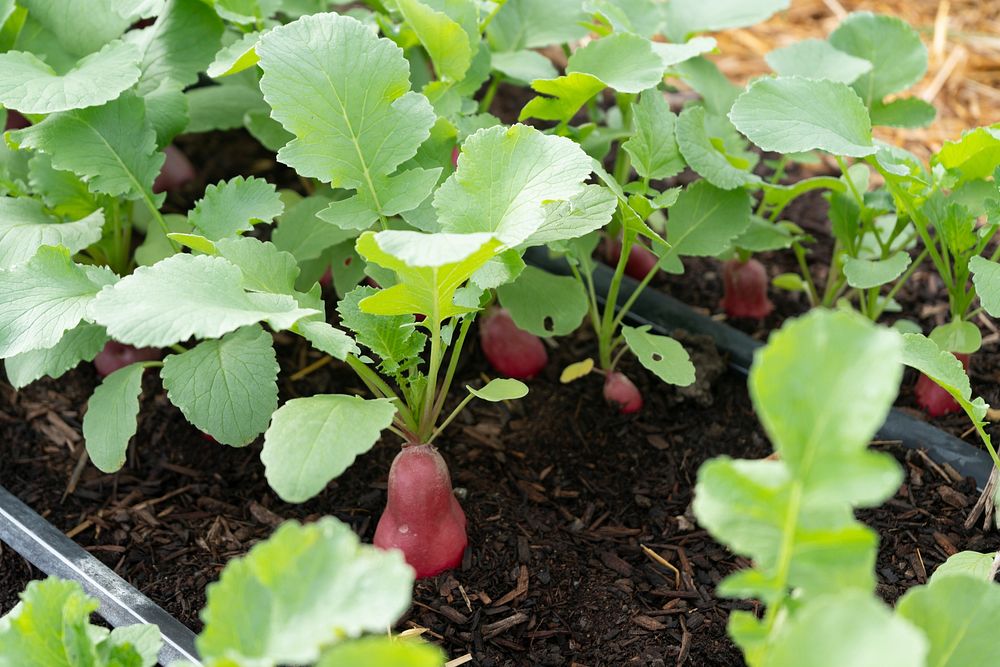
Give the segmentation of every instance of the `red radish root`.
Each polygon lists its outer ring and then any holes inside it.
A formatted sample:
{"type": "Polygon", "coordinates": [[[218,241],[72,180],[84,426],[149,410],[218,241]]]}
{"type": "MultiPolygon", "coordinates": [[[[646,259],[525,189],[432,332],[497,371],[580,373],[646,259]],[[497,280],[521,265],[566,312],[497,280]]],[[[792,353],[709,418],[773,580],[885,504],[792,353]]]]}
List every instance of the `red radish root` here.
{"type": "Polygon", "coordinates": [[[138,348],[113,341],[109,341],[102,350],[94,359],[94,364],[99,375],[103,378],[117,370],[136,362],[159,360],[162,356],[159,349],[151,348],[138,348]]]}
{"type": "MultiPolygon", "coordinates": [[[[915,388],[915,394],[918,405],[930,416],[934,418],[962,412],[962,408],[948,392],[943,389],[936,383],[925,375],[921,373],[915,388]]],[[[962,363],[967,372],[971,358],[966,354],[954,354],[962,363]]]]}
{"type": "Polygon", "coordinates": [[[407,445],[395,458],[389,472],[387,505],[375,531],[374,544],[381,549],[400,549],[409,565],[415,569],[417,578],[431,577],[460,565],[468,541],[466,533],[466,516],[454,495],[447,465],[435,447],[431,445],[407,445]]]}
{"type": "Polygon", "coordinates": [[[185,154],[173,145],[168,145],[164,150],[166,157],[160,173],[155,180],[153,186],[153,193],[178,191],[194,179],[196,175],[195,169],[185,154]]]}
{"type": "Polygon", "coordinates": [[[8,109],[5,124],[4,131],[22,129],[30,126],[32,124],[23,115],[16,111],[8,109]]]}
{"type": "Polygon", "coordinates": [[[606,374],[603,392],[606,402],[617,407],[621,414],[630,414],[638,412],[643,406],[643,400],[640,391],[630,379],[622,373],[616,371],[606,374]]]}
{"type": "Polygon", "coordinates": [[[518,328],[507,311],[497,307],[486,315],[480,326],[480,339],[482,348],[489,363],[500,374],[510,378],[529,379],[541,372],[548,363],[548,356],[544,344],[540,338],[518,328]]]}
{"type": "Polygon", "coordinates": [[[745,262],[735,259],[727,260],[723,266],[724,294],[721,305],[728,317],[735,318],[763,319],[773,311],[774,305],[768,298],[768,277],[765,267],[755,259],[751,258],[745,262]]]}

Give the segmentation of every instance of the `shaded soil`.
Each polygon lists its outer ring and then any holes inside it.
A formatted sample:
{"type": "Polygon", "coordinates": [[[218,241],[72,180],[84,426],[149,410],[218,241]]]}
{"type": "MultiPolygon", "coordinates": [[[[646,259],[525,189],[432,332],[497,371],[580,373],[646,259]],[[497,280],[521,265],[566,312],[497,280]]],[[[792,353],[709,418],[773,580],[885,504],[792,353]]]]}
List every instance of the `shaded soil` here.
{"type": "MultiPolygon", "coordinates": [[[[422,627],[454,657],[471,652],[479,665],[739,665],[741,657],[724,633],[728,610],[748,605],[714,599],[714,587],[722,577],[745,564],[696,527],[688,509],[698,465],[711,456],[761,457],[770,451],[747,400],[743,378],[719,374],[708,391],[688,397],[632,367],[648,403],[634,419],[616,415],[603,404],[598,380],[558,385],[558,369],[591,351],[586,335],[562,342],[544,376],[533,381],[528,398],[509,405],[476,404],[448,432],[441,444],[469,519],[471,545],[460,570],[417,584],[413,606],[400,627],[422,627]],[[648,556],[643,545],[670,563],[677,573],[648,556]]],[[[383,441],[313,501],[298,506],[283,503],[266,487],[257,444],[238,450],[204,441],[167,401],[154,376],[146,377],[141,420],[128,463],[119,475],[104,475],[88,464],[73,492],[62,498],[81,451],[80,414],[97,377],[86,364],[59,381],[41,381],[17,394],[4,384],[0,396],[0,442],[8,443],[0,463],[0,482],[194,630],[206,588],[229,559],[242,554],[283,519],[337,515],[369,542],[385,498],[385,477],[398,445],[383,441]]],[[[953,550],[989,548],[979,531],[962,529],[966,508],[976,497],[971,481],[955,480],[914,452],[899,453],[909,472],[907,483],[887,506],[863,515],[883,536],[879,573],[881,595],[891,600],[919,582],[953,550]]],[[[296,383],[284,382],[283,396],[359,389],[343,367],[329,366],[296,383]]],[[[0,557],[0,602],[5,611],[25,582],[38,574],[6,550],[0,557]]],[[[471,350],[461,366],[458,386],[482,381],[486,364],[471,350]]],[[[285,378],[310,360],[296,344],[278,346],[285,378]]],[[[721,366],[710,349],[697,355],[703,368],[721,366]]]]}

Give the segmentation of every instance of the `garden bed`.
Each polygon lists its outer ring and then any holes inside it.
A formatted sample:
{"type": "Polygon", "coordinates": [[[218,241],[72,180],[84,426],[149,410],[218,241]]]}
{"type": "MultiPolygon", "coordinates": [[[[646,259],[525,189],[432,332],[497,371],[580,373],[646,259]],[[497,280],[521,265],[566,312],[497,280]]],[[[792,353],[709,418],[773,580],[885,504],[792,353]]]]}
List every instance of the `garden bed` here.
{"type": "MultiPolygon", "coordinates": [[[[696,527],[688,509],[698,465],[717,454],[760,458],[770,449],[752,412],[742,376],[726,371],[711,346],[694,358],[702,370],[715,369],[710,390],[687,397],[636,367],[631,369],[649,400],[644,411],[635,418],[618,416],[604,406],[597,381],[559,385],[560,366],[589,352],[592,342],[585,334],[561,341],[544,376],[530,382],[531,394],[516,403],[474,406],[441,442],[469,518],[471,545],[460,570],[420,583],[402,627],[422,626],[455,657],[471,652],[479,665],[656,664],[718,665],[740,664],[740,654],[724,633],[728,610],[742,604],[714,598],[714,586],[724,576],[746,565],[696,527]],[[643,551],[644,545],[680,570],[679,576],[643,551]]],[[[42,381],[16,395],[3,390],[0,439],[13,444],[0,467],[0,477],[8,488],[192,629],[198,630],[205,589],[228,561],[268,535],[282,519],[337,515],[369,541],[385,498],[385,476],[397,445],[381,443],[314,500],[302,505],[283,504],[266,485],[257,445],[238,450],[204,441],[150,381],[129,465],[118,475],[108,476],[87,465],[74,492],[61,499],[79,457],[79,413],[97,378],[86,364],[59,381],[42,381]]],[[[885,445],[905,463],[909,478],[891,502],[861,515],[883,539],[878,566],[881,596],[893,601],[956,550],[989,548],[980,530],[961,527],[976,494],[972,480],[956,480],[922,454],[885,445]]],[[[344,368],[329,365],[297,383],[284,382],[284,397],[354,388],[356,381],[344,368]]],[[[14,602],[10,594],[38,574],[7,550],[3,551],[3,612],[14,602]]],[[[480,381],[488,371],[477,350],[462,362],[459,386],[480,381]]],[[[306,362],[297,346],[284,344],[278,354],[286,377],[306,362]]]]}

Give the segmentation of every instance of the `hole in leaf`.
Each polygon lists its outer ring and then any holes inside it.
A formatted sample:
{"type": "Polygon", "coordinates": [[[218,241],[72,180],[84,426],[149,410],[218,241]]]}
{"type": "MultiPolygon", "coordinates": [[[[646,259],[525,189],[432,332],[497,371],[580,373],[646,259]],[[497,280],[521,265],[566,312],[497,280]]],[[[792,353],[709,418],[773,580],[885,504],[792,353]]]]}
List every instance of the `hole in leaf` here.
{"type": "Polygon", "coordinates": [[[658,353],[653,353],[652,356],[652,360],[655,362],[659,362],[663,361],[663,356],[658,353]]]}
{"type": "Polygon", "coordinates": [[[550,316],[546,316],[543,321],[543,326],[545,330],[550,332],[554,331],[554,319],[550,316]]]}

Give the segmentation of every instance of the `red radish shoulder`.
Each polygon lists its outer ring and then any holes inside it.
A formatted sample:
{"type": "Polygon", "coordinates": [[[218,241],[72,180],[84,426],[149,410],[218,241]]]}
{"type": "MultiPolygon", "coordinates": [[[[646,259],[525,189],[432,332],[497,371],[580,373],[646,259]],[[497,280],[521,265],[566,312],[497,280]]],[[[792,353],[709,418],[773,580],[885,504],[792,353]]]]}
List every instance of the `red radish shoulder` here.
{"type": "Polygon", "coordinates": [[[489,363],[499,373],[507,377],[519,379],[529,379],[539,374],[548,363],[548,355],[543,341],[538,337],[517,327],[510,315],[505,309],[495,308],[485,316],[480,325],[480,339],[482,348],[489,363]]]}
{"type": "Polygon", "coordinates": [[[617,371],[613,371],[606,374],[603,391],[604,399],[610,404],[617,407],[620,413],[625,414],[635,413],[642,409],[643,405],[642,395],[634,383],[623,373],[617,371]]]}
{"type": "MultiPolygon", "coordinates": [[[[646,246],[637,240],[631,247],[625,268],[625,274],[634,279],[641,281],[655,268],[659,260],[657,256],[646,246]]],[[[607,244],[606,263],[612,266],[616,265],[622,252],[623,244],[619,238],[607,244]]]]}
{"type": "Polygon", "coordinates": [[[723,266],[723,274],[724,294],[721,305],[727,315],[732,318],[764,319],[772,312],[774,307],[768,296],[768,277],[765,267],[755,259],[751,258],[746,261],[732,259],[725,262],[723,266]]]}
{"type": "Polygon", "coordinates": [[[117,370],[134,363],[144,361],[156,361],[162,357],[161,350],[153,348],[138,348],[110,340],[99,354],[95,357],[93,362],[99,375],[103,378],[117,370]]]}
{"type": "MultiPolygon", "coordinates": [[[[918,404],[930,417],[935,418],[962,412],[962,408],[949,393],[924,374],[921,374],[915,388],[915,396],[918,404]]],[[[968,371],[971,356],[967,354],[954,354],[962,363],[964,368],[968,371]]]]}
{"type": "Polygon", "coordinates": [[[154,193],[178,191],[195,178],[196,174],[195,168],[185,154],[173,145],[168,145],[164,150],[166,157],[160,172],[154,181],[153,188],[154,193]]]}
{"type": "Polygon", "coordinates": [[[468,541],[466,533],[466,517],[453,492],[451,480],[447,465],[436,448],[431,445],[411,445],[405,447],[395,458],[389,471],[387,504],[375,531],[374,544],[381,549],[400,549],[419,579],[431,577],[460,565],[468,541]]]}

